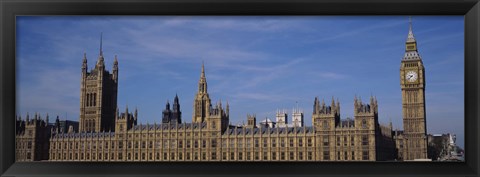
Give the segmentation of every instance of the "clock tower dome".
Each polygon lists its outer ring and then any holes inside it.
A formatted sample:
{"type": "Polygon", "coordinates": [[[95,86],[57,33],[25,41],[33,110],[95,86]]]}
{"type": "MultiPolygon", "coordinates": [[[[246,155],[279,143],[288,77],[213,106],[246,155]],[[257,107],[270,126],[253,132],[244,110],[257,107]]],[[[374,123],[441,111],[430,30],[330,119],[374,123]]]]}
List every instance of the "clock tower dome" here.
{"type": "Polygon", "coordinates": [[[402,108],[403,118],[404,134],[405,136],[403,142],[405,148],[402,155],[404,160],[425,159],[427,158],[427,147],[426,124],[425,97],[425,69],[421,58],[417,49],[417,44],[413,34],[411,19],[410,20],[409,31],[406,43],[405,53],[401,62],[400,73],[400,81],[402,96],[402,108]]]}

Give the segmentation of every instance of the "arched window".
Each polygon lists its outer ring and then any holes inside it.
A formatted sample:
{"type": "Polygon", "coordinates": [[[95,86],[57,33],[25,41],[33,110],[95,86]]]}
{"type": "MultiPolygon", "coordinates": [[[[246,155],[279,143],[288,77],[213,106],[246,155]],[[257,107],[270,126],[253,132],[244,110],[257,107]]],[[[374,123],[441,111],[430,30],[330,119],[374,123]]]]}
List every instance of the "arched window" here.
{"type": "Polygon", "coordinates": [[[85,107],[86,105],[88,108],[90,99],[90,95],[88,92],[86,95],[86,102],[85,105],[86,103],[85,107]]]}
{"type": "Polygon", "coordinates": [[[328,129],[329,125],[328,127],[328,123],[325,119],[323,122],[323,127],[324,129],[328,129]]]}
{"type": "Polygon", "coordinates": [[[363,119],[362,122],[362,128],[367,128],[367,123],[365,119],[363,119]]]}
{"type": "Polygon", "coordinates": [[[96,106],[96,93],[94,93],[93,96],[93,106],[96,106]]]}

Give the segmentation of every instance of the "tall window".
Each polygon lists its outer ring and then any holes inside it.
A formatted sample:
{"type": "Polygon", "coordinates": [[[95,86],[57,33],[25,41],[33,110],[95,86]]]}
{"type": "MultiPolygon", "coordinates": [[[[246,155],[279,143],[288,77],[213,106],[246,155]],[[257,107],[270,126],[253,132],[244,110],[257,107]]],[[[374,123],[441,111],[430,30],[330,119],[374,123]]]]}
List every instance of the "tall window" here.
{"type": "Polygon", "coordinates": [[[362,145],[368,145],[369,144],[368,135],[362,135],[362,145]]]}

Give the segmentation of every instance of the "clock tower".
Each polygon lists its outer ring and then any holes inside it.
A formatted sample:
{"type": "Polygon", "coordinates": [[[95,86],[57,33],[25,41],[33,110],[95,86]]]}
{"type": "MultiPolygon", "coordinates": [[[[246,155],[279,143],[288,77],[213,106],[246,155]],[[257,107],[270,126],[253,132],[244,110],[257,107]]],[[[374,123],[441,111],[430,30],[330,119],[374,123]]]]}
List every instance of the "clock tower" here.
{"type": "Polygon", "coordinates": [[[421,58],[417,49],[417,44],[412,31],[412,24],[410,19],[409,31],[406,43],[405,53],[401,62],[400,73],[400,80],[402,96],[402,111],[403,115],[404,137],[403,141],[404,147],[403,153],[404,160],[425,159],[427,158],[427,147],[426,124],[425,97],[425,69],[421,58]]]}

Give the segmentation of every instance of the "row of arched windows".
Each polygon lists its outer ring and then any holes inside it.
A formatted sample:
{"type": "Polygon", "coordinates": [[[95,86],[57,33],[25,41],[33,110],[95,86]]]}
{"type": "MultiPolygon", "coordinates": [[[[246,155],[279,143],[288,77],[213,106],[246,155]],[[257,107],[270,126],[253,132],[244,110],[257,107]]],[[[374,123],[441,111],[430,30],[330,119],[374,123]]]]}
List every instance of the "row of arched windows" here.
{"type": "Polygon", "coordinates": [[[87,107],[92,106],[96,106],[96,93],[87,93],[86,105],[87,107]]]}

